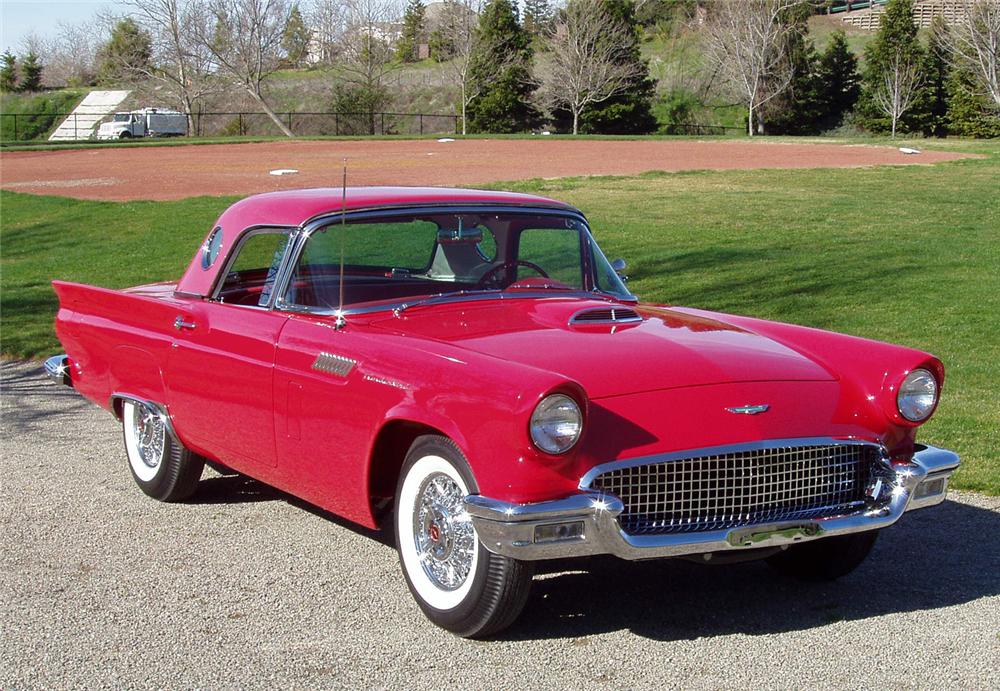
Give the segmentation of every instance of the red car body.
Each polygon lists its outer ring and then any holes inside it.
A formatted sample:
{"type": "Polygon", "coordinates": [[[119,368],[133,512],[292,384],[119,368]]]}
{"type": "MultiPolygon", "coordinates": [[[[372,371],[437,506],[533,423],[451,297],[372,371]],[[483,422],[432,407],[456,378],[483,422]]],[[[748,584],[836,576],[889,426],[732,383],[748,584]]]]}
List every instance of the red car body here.
{"type": "MultiPolygon", "coordinates": [[[[121,401],[132,398],[160,405],[177,440],[190,451],[258,479],[365,526],[376,527],[393,496],[408,447],[421,433],[447,437],[461,450],[489,507],[479,506],[483,524],[501,506],[517,520],[520,508],[576,497],[597,468],[634,459],[669,458],[693,449],[728,448],[770,440],[828,439],[871,444],[883,450],[887,464],[943,480],[922,505],[943,501],[947,477],[957,465],[957,457],[941,450],[928,468],[913,459],[928,450],[914,441],[918,424],[901,416],[897,398],[902,381],[915,370],[931,372],[939,388],[945,375],[938,359],[918,350],[792,325],[680,307],[639,304],[592,291],[540,292],[518,288],[423,303],[378,302],[363,310],[308,313],[280,308],[258,309],[211,299],[228,267],[224,259],[250,228],[298,229],[375,209],[486,208],[583,215],[568,205],[530,195],[443,189],[369,188],[264,194],[236,203],[220,217],[219,260],[205,268],[207,250],[200,250],[178,283],[158,283],[118,291],[54,280],[60,303],[55,329],[68,355],[50,370],[87,398],[121,416],[121,401]],[[534,443],[529,429],[536,405],[555,392],[579,401],[584,422],[580,439],[567,453],[547,454],[534,443]],[[630,319],[574,323],[574,315],[629,310],[630,319]],[[341,364],[350,369],[345,376],[331,376],[329,368],[341,364]],[[756,404],[766,404],[766,414],[748,414],[756,404]]],[[[482,540],[497,552],[519,554],[514,548],[482,540]]]]}

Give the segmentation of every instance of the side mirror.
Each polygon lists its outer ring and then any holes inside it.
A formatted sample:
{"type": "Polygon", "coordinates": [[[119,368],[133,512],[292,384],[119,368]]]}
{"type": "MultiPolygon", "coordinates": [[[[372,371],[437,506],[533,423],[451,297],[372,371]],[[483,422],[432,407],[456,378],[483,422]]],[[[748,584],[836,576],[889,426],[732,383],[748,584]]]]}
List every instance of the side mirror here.
{"type": "Polygon", "coordinates": [[[619,276],[623,281],[627,282],[629,277],[623,273],[627,267],[627,262],[622,258],[617,258],[611,262],[611,267],[619,276]]]}

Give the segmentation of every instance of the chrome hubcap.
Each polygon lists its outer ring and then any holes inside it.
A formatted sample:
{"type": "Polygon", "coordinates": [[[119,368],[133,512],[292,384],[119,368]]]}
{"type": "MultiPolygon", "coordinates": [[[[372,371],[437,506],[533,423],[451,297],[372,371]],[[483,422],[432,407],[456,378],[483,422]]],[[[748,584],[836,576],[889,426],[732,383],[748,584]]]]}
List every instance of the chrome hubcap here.
{"type": "Polygon", "coordinates": [[[136,450],[143,463],[150,468],[155,468],[161,463],[165,442],[165,436],[166,432],[164,423],[160,415],[154,410],[146,406],[137,406],[133,422],[133,429],[136,442],[136,450]]]}
{"type": "Polygon", "coordinates": [[[469,576],[476,546],[476,537],[470,517],[463,507],[464,494],[458,484],[445,474],[439,473],[427,477],[420,489],[414,515],[414,534],[418,557],[427,576],[439,587],[445,590],[454,590],[462,586],[469,576]]]}

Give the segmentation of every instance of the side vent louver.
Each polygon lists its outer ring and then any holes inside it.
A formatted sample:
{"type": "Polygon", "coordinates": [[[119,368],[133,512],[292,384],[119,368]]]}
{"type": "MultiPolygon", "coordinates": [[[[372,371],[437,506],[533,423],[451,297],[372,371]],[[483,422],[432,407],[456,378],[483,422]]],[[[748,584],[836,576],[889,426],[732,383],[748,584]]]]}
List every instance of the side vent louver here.
{"type": "Polygon", "coordinates": [[[574,314],[569,321],[569,325],[606,324],[614,324],[633,323],[642,321],[642,317],[633,309],[621,307],[613,308],[598,308],[583,310],[574,314]]]}

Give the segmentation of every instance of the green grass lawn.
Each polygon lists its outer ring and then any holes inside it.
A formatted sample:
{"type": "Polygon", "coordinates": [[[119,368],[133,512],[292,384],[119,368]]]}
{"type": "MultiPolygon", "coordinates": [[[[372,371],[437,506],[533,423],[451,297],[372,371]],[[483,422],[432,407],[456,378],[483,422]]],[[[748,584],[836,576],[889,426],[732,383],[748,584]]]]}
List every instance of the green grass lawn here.
{"type": "MultiPolygon", "coordinates": [[[[960,451],[964,462],[954,486],[1000,495],[1000,397],[995,388],[1000,369],[1000,141],[917,143],[985,154],[986,158],[937,165],[854,169],[700,172],[617,178],[588,178],[503,184],[496,187],[540,193],[573,202],[587,213],[607,255],[627,258],[632,289],[645,300],[701,307],[799,323],[908,345],[934,352],[946,363],[948,378],[939,412],[922,433],[925,440],[960,451]]],[[[48,281],[58,277],[116,287],[179,277],[215,217],[232,199],[198,198],[175,202],[100,203],[1,192],[0,197],[0,251],[2,255],[0,349],[7,357],[39,357],[59,351],[51,326],[56,303],[48,281]]]]}

